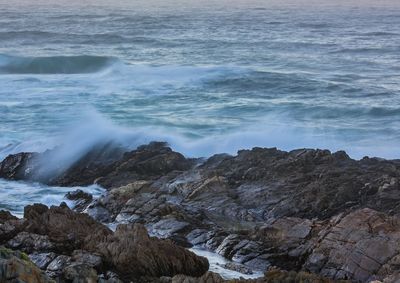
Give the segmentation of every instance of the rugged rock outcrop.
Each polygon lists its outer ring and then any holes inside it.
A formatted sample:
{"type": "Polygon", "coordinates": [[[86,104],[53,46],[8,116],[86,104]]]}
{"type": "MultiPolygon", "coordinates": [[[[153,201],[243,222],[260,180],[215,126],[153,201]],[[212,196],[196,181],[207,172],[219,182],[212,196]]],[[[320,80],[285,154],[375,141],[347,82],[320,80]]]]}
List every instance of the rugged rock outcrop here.
{"type": "MultiPolygon", "coordinates": [[[[4,212],[0,213],[3,220],[2,226],[15,227],[13,233],[6,229],[0,235],[2,240],[0,243],[10,248],[28,253],[30,260],[40,268],[46,271],[47,275],[60,281],[78,278],[84,280],[78,282],[96,282],[101,274],[103,282],[115,282],[108,281],[109,271],[115,271],[120,279],[128,281],[141,282],[141,277],[154,278],[179,274],[195,276],[200,276],[208,270],[208,261],[181,247],[177,246],[168,240],[161,240],[148,236],[146,229],[140,224],[118,226],[115,233],[86,214],[78,213],[71,210],[64,204],[58,207],[54,206],[49,208],[40,204],[25,207],[24,220],[19,220],[18,226],[11,226],[18,220],[4,212]]],[[[0,275],[0,279],[9,274],[4,275],[0,275]]]]}
{"type": "Polygon", "coordinates": [[[171,283],[336,283],[350,283],[350,281],[340,280],[341,281],[334,280],[320,276],[310,273],[304,272],[286,271],[274,268],[273,268],[265,273],[264,277],[259,278],[255,279],[233,279],[229,280],[223,279],[220,275],[210,272],[208,272],[202,276],[197,278],[180,275],[178,275],[172,278],[171,283]]]}
{"type": "Polygon", "coordinates": [[[173,151],[162,142],[153,142],[148,145],[139,147],[135,150],[123,153],[123,149],[111,143],[97,146],[82,157],[74,162],[67,168],[57,162],[60,158],[61,153],[59,147],[42,153],[21,153],[14,155],[9,155],[4,161],[0,163],[0,178],[16,180],[31,180],[53,185],[70,186],[88,185],[96,182],[107,188],[128,184],[132,181],[139,179],[152,179],[157,178],[161,175],[176,171],[188,170],[194,163],[187,159],[181,154],[173,151]],[[49,164],[53,165],[49,169],[49,164]]]}
{"type": "MultiPolygon", "coordinates": [[[[246,273],[249,269],[266,270],[273,265],[293,273],[275,272],[276,278],[299,280],[308,272],[336,280],[348,279],[358,283],[377,279],[394,283],[399,273],[400,249],[398,245],[400,206],[400,161],[366,157],[360,160],[353,160],[343,152],[332,153],[326,150],[301,149],[287,152],[272,148],[257,148],[239,151],[236,156],[221,154],[205,159],[188,159],[161,143],[155,142],[124,154],[104,155],[96,149],[61,173],[45,179],[45,174],[37,174],[41,169],[34,160],[44,159],[49,152],[42,154],[22,154],[8,157],[0,165],[0,176],[12,179],[38,179],[49,184],[72,185],[100,184],[108,189],[106,194],[98,199],[71,194],[69,198],[80,199],[78,210],[86,212],[96,220],[114,226],[125,223],[115,233],[103,228],[87,237],[79,228],[69,236],[77,240],[77,245],[64,247],[65,237],[48,228],[39,227],[34,223],[52,223],[63,217],[36,216],[28,211],[26,221],[11,219],[1,222],[0,237],[12,248],[24,247],[31,252],[44,249],[48,252],[70,251],[83,250],[100,254],[104,266],[111,266],[123,279],[149,274],[153,276],[172,275],[180,272],[200,276],[188,265],[170,265],[165,262],[176,261],[173,257],[162,257],[162,265],[152,255],[156,247],[168,254],[171,242],[157,242],[142,232],[145,226],[152,236],[169,240],[183,247],[195,246],[213,251],[234,262],[235,269],[246,273]],[[141,251],[152,269],[163,272],[149,272],[143,261],[123,252],[133,248],[141,251]],[[138,269],[128,271],[125,264],[134,260],[138,269]],[[138,237],[148,247],[123,239],[138,237]]],[[[179,255],[184,249],[175,254],[205,272],[204,262],[195,257],[179,255]]],[[[98,227],[88,220],[71,218],[71,222],[65,219],[66,226],[78,221],[82,225],[98,227]]],[[[40,257],[40,263],[46,262],[49,255],[40,257]]],[[[57,231],[66,227],[56,223],[57,231]]],[[[52,209],[54,213],[65,208],[52,209]]]]}

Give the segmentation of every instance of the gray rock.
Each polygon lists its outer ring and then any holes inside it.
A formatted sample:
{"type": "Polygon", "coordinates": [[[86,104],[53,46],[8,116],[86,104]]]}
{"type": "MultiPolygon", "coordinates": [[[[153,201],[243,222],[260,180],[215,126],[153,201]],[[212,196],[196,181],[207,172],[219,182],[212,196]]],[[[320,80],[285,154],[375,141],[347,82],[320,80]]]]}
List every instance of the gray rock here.
{"type": "Polygon", "coordinates": [[[89,266],[90,267],[97,269],[101,269],[103,264],[103,261],[100,255],[96,253],[91,253],[84,250],[74,250],[71,256],[72,260],[73,261],[77,263],[83,263],[89,266]]]}
{"type": "Polygon", "coordinates": [[[7,247],[14,249],[18,249],[28,253],[37,252],[48,252],[54,249],[54,245],[49,239],[48,235],[40,235],[32,233],[25,232],[21,232],[12,239],[7,242],[7,247]]]}
{"type": "Polygon", "coordinates": [[[238,272],[244,274],[248,275],[252,275],[253,273],[253,271],[249,268],[246,267],[246,266],[232,262],[227,262],[229,263],[221,264],[217,264],[224,268],[230,270],[238,272]]]}
{"type": "Polygon", "coordinates": [[[58,277],[63,274],[63,270],[71,263],[71,258],[68,256],[63,255],[59,255],[54,260],[53,259],[47,267],[46,272],[49,276],[53,278],[58,277]]]}
{"type": "Polygon", "coordinates": [[[159,221],[153,224],[148,225],[147,227],[148,229],[150,234],[155,236],[159,238],[168,238],[177,233],[178,233],[186,228],[188,228],[189,224],[189,223],[183,221],[179,221],[173,218],[167,218],[159,221]]]}
{"type": "Polygon", "coordinates": [[[57,255],[55,253],[49,252],[51,253],[33,253],[29,255],[29,257],[33,263],[41,269],[45,270],[51,262],[55,259],[57,255]]]}

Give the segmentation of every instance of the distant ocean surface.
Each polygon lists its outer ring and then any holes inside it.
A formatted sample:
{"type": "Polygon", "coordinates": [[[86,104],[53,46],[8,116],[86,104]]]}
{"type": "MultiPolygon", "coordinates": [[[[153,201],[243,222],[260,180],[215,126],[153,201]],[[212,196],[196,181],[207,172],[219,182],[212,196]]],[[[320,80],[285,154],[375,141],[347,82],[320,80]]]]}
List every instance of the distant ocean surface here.
{"type": "MultiPolygon", "coordinates": [[[[322,148],[333,150],[345,149],[355,159],[366,155],[400,159],[400,3],[393,1],[127,1],[57,1],[0,1],[0,159],[13,152],[47,149],[62,144],[69,148],[65,154],[80,155],[99,141],[114,140],[131,147],[153,140],[166,140],[175,149],[189,156],[207,156],[217,152],[235,153],[238,149],[256,146],[276,147],[287,150],[301,147],[322,148]]],[[[1,182],[0,186],[15,186],[8,182],[1,182]]]]}

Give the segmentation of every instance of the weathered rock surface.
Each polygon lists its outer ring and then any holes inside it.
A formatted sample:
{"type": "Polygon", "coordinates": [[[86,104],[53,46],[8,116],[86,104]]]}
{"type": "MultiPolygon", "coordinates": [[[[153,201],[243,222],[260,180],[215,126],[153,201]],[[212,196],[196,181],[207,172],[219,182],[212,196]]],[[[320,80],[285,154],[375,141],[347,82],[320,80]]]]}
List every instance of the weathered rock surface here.
{"type": "Polygon", "coordinates": [[[398,269],[398,259],[395,258],[400,256],[400,219],[397,217],[391,217],[373,210],[365,208],[351,213],[345,216],[340,216],[331,220],[326,229],[322,230],[319,234],[318,242],[313,249],[305,264],[307,269],[335,279],[353,279],[364,282],[376,279],[382,279],[390,275],[392,271],[398,269]]]}
{"type": "Polygon", "coordinates": [[[65,198],[73,202],[73,208],[75,211],[82,212],[93,200],[93,196],[90,194],[79,189],[77,190],[72,192],[68,192],[65,196],[65,198]]]}
{"type": "Polygon", "coordinates": [[[341,280],[339,281],[326,278],[310,273],[305,272],[285,271],[279,269],[273,268],[265,273],[264,277],[255,279],[232,279],[228,280],[224,279],[219,275],[211,272],[208,272],[202,276],[197,278],[180,275],[173,277],[171,283],[336,283],[350,283],[350,281],[341,280]]]}
{"type": "MultiPolygon", "coordinates": [[[[114,266],[116,273],[124,279],[146,274],[171,276],[179,272],[195,274],[196,270],[188,265],[161,264],[151,256],[154,246],[168,253],[169,242],[156,242],[147,236],[142,225],[154,236],[172,241],[184,247],[196,246],[211,250],[239,264],[246,274],[247,268],[265,270],[271,266],[293,271],[292,273],[276,272],[273,280],[264,282],[290,282],[328,282],[311,279],[301,272],[313,272],[333,280],[349,279],[355,282],[367,282],[374,279],[394,283],[400,271],[399,225],[400,209],[400,161],[365,157],[358,161],[350,158],[343,152],[332,153],[326,150],[303,149],[286,152],[271,148],[257,148],[239,151],[235,157],[223,154],[212,156],[206,160],[188,159],[161,143],[155,142],[123,154],[118,149],[113,156],[111,148],[95,149],[61,173],[46,178],[36,160],[42,160],[52,153],[36,154],[29,153],[10,156],[0,164],[0,178],[38,180],[48,184],[67,185],[84,185],[97,183],[108,189],[107,194],[96,200],[78,193],[68,196],[80,203],[76,210],[87,212],[95,220],[112,225],[125,224],[114,233],[106,228],[97,229],[98,223],[72,215],[55,215],[65,207],[53,209],[54,215],[48,215],[38,207],[23,220],[11,219],[6,215],[0,217],[0,237],[8,246],[36,253],[68,251],[68,257],[76,249],[100,254],[103,266],[114,266]],[[67,236],[56,231],[73,227],[73,222],[100,232],[86,234],[85,229],[79,228],[67,236]],[[123,251],[127,249],[139,249],[152,269],[145,269],[143,260],[123,251]],[[127,239],[135,236],[147,243],[148,248],[127,239]],[[128,271],[125,263],[135,261],[137,269],[128,271]],[[66,239],[75,239],[77,244],[67,244],[66,239]],[[36,223],[47,223],[45,229],[36,223]],[[51,222],[55,224],[55,229],[48,228],[51,222]],[[55,246],[48,248],[47,239],[55,246]]],[[[187,263],[199,266],[202,275],[206,269],[202,260],[189,256],[187,263]]],[[[163,262],[176,261],[171,257],[161,257],[163,262]]],[[[203,282],[214,282],[216,276],[207,274],[213,278],[203,282]]],[[[100,274],[99,268],[93,268],[100,274]]]]}
{"type": "MultiPolygon", "coordinates": [[[[149,237],[144,226],[139,224],[118,226],[115,233],[86,214],[78,213],[71,210],[64,204],[58,207],[54,206],[49,208],[40,204],[25,207],[24,220],[21,220],[16,232],[5,231],[1,238],[6,240],[0,242],[10,248],[29,252],[30,264],[37,269],[32,262],[46,272],[48,276],[62,282],[70,280],[79,280],[73,282],[96,282],[100,277],[103,282],[118,282],[118,277],[127,282],[132,281],[141,282],[141,277],[157,278],[163,276],[173,276],[177,274],[200,276],[208,270],[208,263],[207,259],[200,257],[185,249],[174,244],[169,240],[160,240],[153,237],[149,237]],[[119,276],[111,278],[108,271],[115,271],[119,276]]],[[[2,211],[2,225],[18,220],[2,211]]]]}
{"type": "Polygon", "coordinates": [[[50,282],[50,279],[37,267],[32,263],[26,255],[17,251],[13,251],[0,246],[0,282],[19,283],[19,282],[28,283],[45,283],[50,282]]]}
{"type": "Polygon", "coordinates": [[[171,241],[158,239],[149,237],[145,228],[138,223],[133,225],[122,225],[118,226],[114,234],[108,236],[101,241],[90,243],[89,250],[93,250],[101,254],[107,264],[115,267],[116,272],[120,275],[122,279],[130,280],[144,276],[156,277],[167,276],[172,276],[176,274],[183,274],[187,275],[200,276],[208,270],[208,263],[207,259],[199,257],[183,248],[174,245],[171,241]]]}

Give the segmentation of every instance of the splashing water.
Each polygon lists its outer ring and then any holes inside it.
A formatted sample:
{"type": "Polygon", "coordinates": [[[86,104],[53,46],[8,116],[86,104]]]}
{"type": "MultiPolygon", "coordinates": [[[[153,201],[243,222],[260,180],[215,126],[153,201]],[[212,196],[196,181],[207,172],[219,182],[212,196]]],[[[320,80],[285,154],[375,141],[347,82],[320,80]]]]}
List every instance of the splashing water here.
{"type": "Polygon", "coordinates": [[[96,185],[85,187],[56,187],[46,186],[42,184],[11,181],[7,181],[0,179],[0,209],[8,210],[14,215],[18,217],[23,217],[23,210],[26,205],[37,203],[41,203],[49,206],[54,205],[58,205],[62,202],[66,202],[69,207],[73,207],[74,203],[64,198],[66,193],[79,189],[91,194],[96,198],[100,196],[105,190],[96,185]]]}

